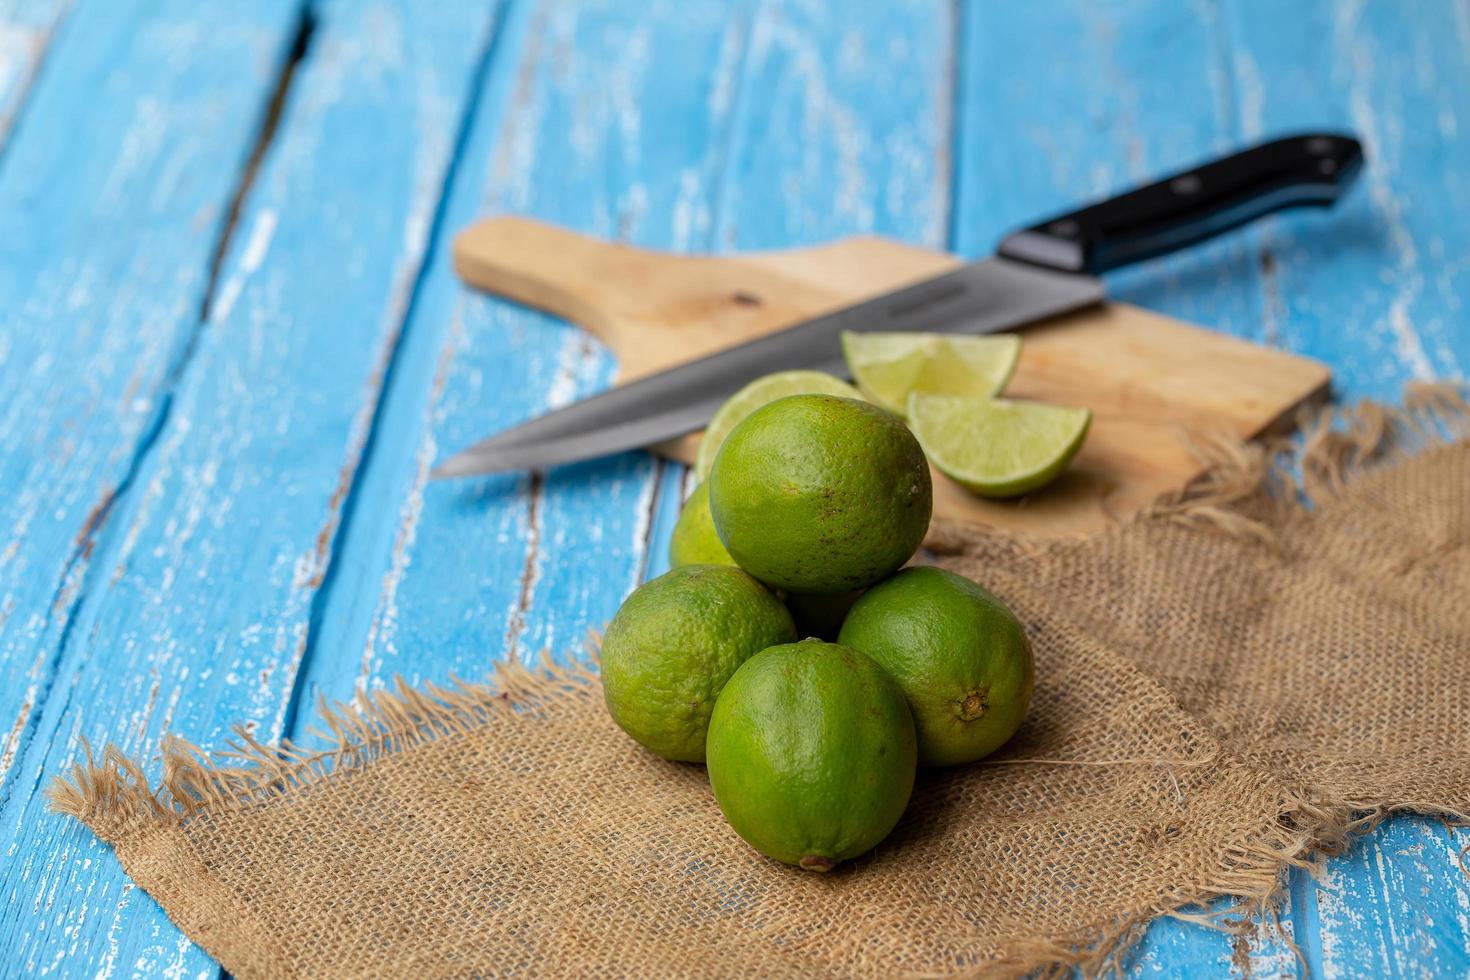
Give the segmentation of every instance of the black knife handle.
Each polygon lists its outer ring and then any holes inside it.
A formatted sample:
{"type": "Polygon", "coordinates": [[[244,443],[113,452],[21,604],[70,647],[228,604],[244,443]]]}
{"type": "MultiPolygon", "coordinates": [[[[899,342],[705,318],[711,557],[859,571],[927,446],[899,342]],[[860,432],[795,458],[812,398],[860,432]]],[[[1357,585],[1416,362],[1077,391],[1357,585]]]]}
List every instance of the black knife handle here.
{"type": "Polygon", "coordinates": [[[1001,256],[1067,272],[1101,273],[1168,252],[1217,235],[1275,211],[1304,205],[1331,206],[1351,185],[1365,159],[1360,141],[1346,134],[1307,133],[1277,139],[1186,170],[1158,182],[1053,218],[1005,237],[997,250],[1001,256]]]}

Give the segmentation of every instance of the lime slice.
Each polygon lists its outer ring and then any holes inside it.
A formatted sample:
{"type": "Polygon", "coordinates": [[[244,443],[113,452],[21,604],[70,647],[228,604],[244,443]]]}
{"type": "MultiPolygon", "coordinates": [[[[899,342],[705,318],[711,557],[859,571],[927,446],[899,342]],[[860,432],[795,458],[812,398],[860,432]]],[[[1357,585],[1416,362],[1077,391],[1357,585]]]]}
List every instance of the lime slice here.
{"type": "Polygon", "coordinates": [[[862,393],[842,380],[822,372],[807,370],[792,370],[770,374],[757,379],[738,391],[722,405],[706,428],[699,446],[694,467],[697,479],[702,481],[707,478],[721,444],[732,429],[757,409],[768,403],[787,396],[802,394],[824,394],[859,399],[863,398],[862,393]]]}
{"type": "Polygon", "coordinates": [[[845,332],[842,337],[844,356],[856,382],[869,399],[902,416],[911,392],[926,394],[983,397],[998,393],[1010,378],[1018,359],[1021,339],[1014,335],[969,336],[937,333],[871,333],[845,332]]]}
{"type": "Polygon", "coordinates": [[[1046,404],[995,399],[982,399],[914,393],[908,400],[908,423],[935,467],[973,492],[986,497],[1010,497],[1037,489],[1057,478],[1083,443],[1091,421],[1091,411],[1046,404]]]}

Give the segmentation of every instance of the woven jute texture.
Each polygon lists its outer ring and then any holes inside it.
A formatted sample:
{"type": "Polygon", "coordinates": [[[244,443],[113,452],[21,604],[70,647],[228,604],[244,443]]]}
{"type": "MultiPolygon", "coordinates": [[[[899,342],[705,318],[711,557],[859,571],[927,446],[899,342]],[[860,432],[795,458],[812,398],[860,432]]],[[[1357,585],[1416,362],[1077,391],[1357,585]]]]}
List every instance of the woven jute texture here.
{"type": "Polygon", "coordinates": [[[141,767],[110,748],[53,788],[53,802],[113,845],[126,869],[189,935],[239,977],[501,975],[817,976],[1107,971],[1158,914],[1196,915],[1242,931],[1271,921],[1285,867],[1307,865],[1396,808],[1464,819],[1470,804],[1470,444],[1464,441],[1470,409],[1452,388],[1415,389],[1403,410],[1366,406],[1322,418],[1297,450],[1223,446],[1206,478],[1111,531],[1083,539],[1030,544],[972,528],[936,527],[927,557],[987,585],[1019,613],[1035,643],[1038,685],[1027,723],[1010,745],[984,764],[922,774],[905,819],[876,851],[825,877],[787,869],[755,854],[723,822],[700,767],[662,762],[636,746],[607,719],[593,661],[571,668],[503,668],[489,684],[386,692],[323,712],[325,750],[262,746],[242,736],[232,756],[209,756],[177,740],[164,745],[162,779],[150,785],[141,767]]]}

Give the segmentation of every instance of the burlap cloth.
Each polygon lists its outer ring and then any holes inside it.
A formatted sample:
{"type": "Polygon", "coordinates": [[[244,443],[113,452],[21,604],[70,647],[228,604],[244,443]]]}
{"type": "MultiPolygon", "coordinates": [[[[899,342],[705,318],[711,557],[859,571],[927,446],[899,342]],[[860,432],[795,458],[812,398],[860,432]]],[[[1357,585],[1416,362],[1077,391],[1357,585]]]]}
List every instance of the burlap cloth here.
{"type": "Polygon", "coordinates": [[[1030,545],[971,528],[937,527],[931,558],[988,586],[1020,613],[1036,643],[1038,686],[1028,721],[1013,743],[986,764],[922,774],[906,818],[879,849],[828,877],[790,870],[753,853],[723,822],[700,767],[658,761],[613,727],[604,710],[594,668],[501,670],[491,685],[393,692],[324,713],[333,749],[322,754],[243,743],[233,761],[169,742],[159,785],[112,750],[54,787],[54,802],[114,846],[125,868],[185,932],[240,977],[555,974],[803,976],[1106,970],[1158,914],[1187,914],[1224,895],[1240,899],[1223,924],[1251,929],[1249,912],[1270,912],[1287,865],[1304,865],[1395,808],[1464,818],[1470,807],[1470,443],[1463,442],[1470,407],[1451,389],[1419,388],[1401,412],[1367,406],[1322,423],[1293,458],[1238,447],[1202,481],[1116,529],[1086,539],[1030,545]]]}

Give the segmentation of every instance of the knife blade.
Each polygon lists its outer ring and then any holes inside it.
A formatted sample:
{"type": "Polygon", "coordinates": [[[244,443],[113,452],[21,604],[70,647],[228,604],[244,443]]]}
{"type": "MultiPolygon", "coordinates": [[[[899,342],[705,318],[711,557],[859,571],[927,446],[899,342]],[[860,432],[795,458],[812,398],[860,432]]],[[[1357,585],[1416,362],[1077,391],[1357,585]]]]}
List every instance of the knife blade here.
{"type": "Polygon", "coordinates": [[[1016,328],[1102,301],[1106,289],[1097,274],[1191,244],[1285,207],[1334,204],[1362,166],[1362,148],[1354,137],[1337,134],[1303,134],[1274,140],[1084,208],[1048,219],[1003,238],[997,255],[588,398],[482,440],[438,465],[430,475],[436,479],[551,466],[612,454],[665,441],[704,426],[724,400],[752,380],[774,370],[809,368],[845,375],[839,336],[845,331],[923,331],[989,333],[1016,328]]]}
{"type": "Polygon", "coordinates": [[[482,441],[443,463],[431,476],[441,478],[527,467],[535,468],[634,449],[674,437],[703,426],[726,399],[750,381],[772,370],[772,366],[808,368],[846,375],[839,338],[846,330],[995,332],[1099,302],[1105,296],[1102,281],[1092,276],[1061,273],[1002,258],[994,258],[973,263],[917,284],[765,336],[586,399],[482,441]]]}

